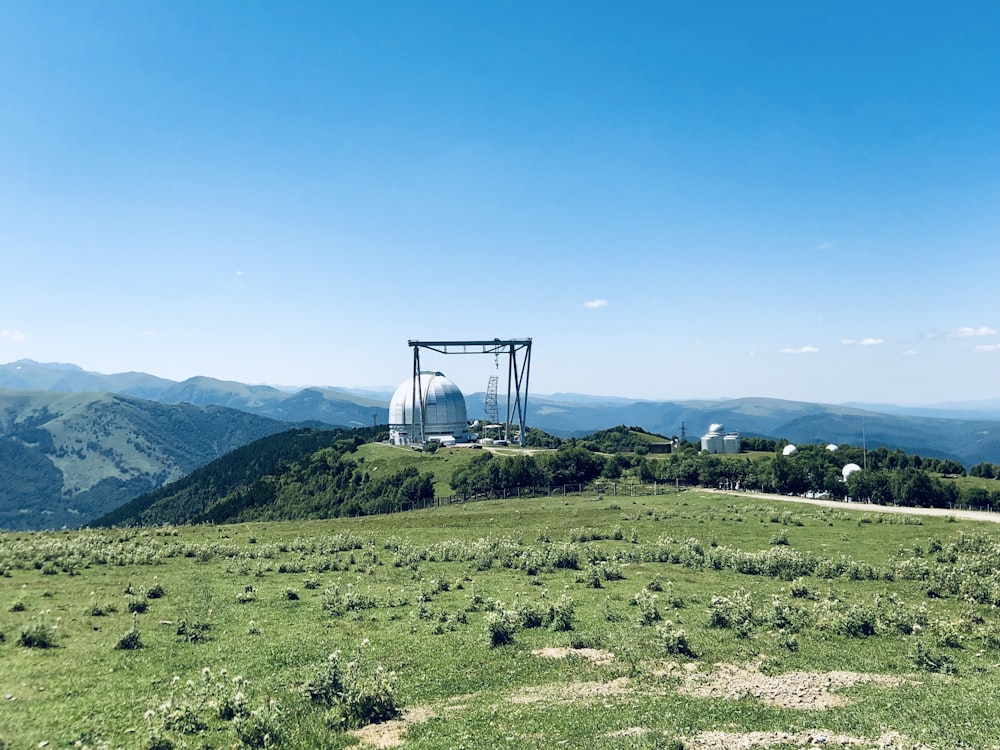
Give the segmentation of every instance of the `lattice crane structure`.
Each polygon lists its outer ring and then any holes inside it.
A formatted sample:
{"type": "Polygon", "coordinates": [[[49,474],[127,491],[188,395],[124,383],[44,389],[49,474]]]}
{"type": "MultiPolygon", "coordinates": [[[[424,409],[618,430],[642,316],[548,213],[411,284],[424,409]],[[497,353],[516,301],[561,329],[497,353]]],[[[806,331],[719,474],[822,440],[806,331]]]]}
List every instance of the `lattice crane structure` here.
{"type": "Polygon", "coordinates": [[[425,410],[422,404],[418,415],[417,404],[422,402],[423,389],[421,379],[420,350],[425,349],[443,354],[488,354],[498,358],[505,354],[508,361],[508,372],[506,418],[503,424],[503,439],[510,442],[511,430],[515,417],[518,430],[518,442],[523,448],[526,440],[526,416],[532,339],[502,339],[496,338],[491,340],[429,341],[409,340],[408,344],[413,350],[413,396],[410,402],[410,434],[425,442],[425,410]]]}

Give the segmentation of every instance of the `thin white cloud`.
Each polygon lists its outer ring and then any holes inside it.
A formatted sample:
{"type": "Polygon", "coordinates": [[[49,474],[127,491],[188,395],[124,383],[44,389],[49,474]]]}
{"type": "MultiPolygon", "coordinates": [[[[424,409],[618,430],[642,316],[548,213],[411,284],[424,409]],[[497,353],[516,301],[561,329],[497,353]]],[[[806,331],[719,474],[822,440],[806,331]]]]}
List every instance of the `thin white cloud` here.
{"type": "Polygon", "coordinates": [[[240,270],[237,270],[235,275],[238,277],[240,277],[244,275],[244,271],[240,270]]]}
{"type": "Polygon", "coordinates": [[[903,352],[904,356],[915,356],[918,354],[917,350],[911,349],[909,349],[903,352]]]}
{"type": "Polygon", "coordinates": [[[157,335],[155,331],[148,329],[140,332],[140,336],[145,337],[152,337],[157,335]]]}
{"type": "Polygon", "coordinates": [[[827,241],[822,243],[815,248],[819,251],[823,251],[828,250],[833,248],[834,246],[832,242],[827,241]]]}
{"type": "Polygon", "coordinates": [[[978,345],[975,347],[977,351],[988,352],[993,352],[1000,351],[1000,344],[986,344],[982,345],[978,345]]]}
{"type": "Polygon", "coordinates": [[[4,329],[0,331],[0,340],[14,342],[22,341],[25,339],[25,335],[19,330],[4,329]]]}
{"type": "Polygon", "coordinates": [[[842,339],[840,343],[844,345],[853,345],[858,343],[856,339],[842,339]]]}
{"type": "Polygon", "coordinates": [[[584,302],[584,306],[589,309],[603,308],[608,306],[608,301],[604,299],[597,299],[584,302]]]}
{"type": "Polygon", "coordinates": [[[819,348],[812,346],[803,346],[801,347],[790,347],[780,350],[780,353],[785,354],[810,354],[819,352],[819,348]]]}
{"type": "Polygon", "coordinates": [[[986,326],[981,326],[977,327],[963,327],[948,335],[954,337],[992,336],[997,334],[997,330],[986,326]]]}
{"type": "Polygon", "coordinates": [[[860,346],[872,346],[879,345],[884,343],[884,339],[871,337],[868,337],[858,342],[860,346]]]}

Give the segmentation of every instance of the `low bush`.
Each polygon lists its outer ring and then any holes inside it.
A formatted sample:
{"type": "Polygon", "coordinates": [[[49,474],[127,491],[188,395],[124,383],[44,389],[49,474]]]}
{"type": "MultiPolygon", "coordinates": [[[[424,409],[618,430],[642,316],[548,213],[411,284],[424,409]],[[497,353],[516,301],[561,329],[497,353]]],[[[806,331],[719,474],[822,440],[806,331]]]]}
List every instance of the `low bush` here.
{"type": "Polygon", "coordinates": [[[318,667],[314,676],[304,687],[304,691],[311,702],[329,706],[328,725],[340,729],[355,729],[369,724],[383,722],[396,717],[400,712],[395,695],[396,675],[379,664],[372,664],[359,653],[350,661],[345,662],[339,651],[331,654],[325,663],[318,667]]]}
{"type": "Polygon", "coordinates": [[[119,640],[115,646],[115,650],[136,650],[142,648],[143,645],[141,641],[140,634],[137,623],[134,618],[133,624],[129,631],[119,640]]]}
{"type": "Polygon", "coordinates": [[[41,619],[37,619],[22,628],[19,637],[17,641],[17,645],[27,648],[47,649],[56,647],[56,636],[57,628],[41,619]]]}

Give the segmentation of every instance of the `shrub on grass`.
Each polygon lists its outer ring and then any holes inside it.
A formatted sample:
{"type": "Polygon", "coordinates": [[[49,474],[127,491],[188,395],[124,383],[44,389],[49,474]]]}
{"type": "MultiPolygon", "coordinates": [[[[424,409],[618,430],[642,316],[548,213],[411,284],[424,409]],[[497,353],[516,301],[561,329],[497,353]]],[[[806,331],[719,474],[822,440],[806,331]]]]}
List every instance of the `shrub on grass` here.
{"type": "Polygon", "coordinates": [[[925,647],[922,642],[918,640],[910,648],[907,655],[910,661],[921,670],[934,673],[953,674],[957,672],[957,667],[952,659],[948,654],[925,647]]]}
{"type": "Polygon", "coordinates": [[[522,602],[518,600],[509,612],[513,620],[519,627],[527,629],[540,627],[550,618],[546,612],[538,605],[532,602],[522,602]]]}
{"type": "Polygon", "coordinates": [[[810,624],[811,613],[803,609],[799,606],[776,595],[772,599],[771,610],[767,617],[767,622],[773,629],[790,633],[797,632],[810,624]]]}
{"type": "Polygon", "coordinates": [[[558,600],[550,605],[548,615],[548,619],[550,623],[550,628],[555,631],[569,631],[573,629],[573,625],[572,621],[575,607],[573,600],[565,595],[562,595],[558,600]]]}
{"type": "Polygon", "coordinates": [[[500,611],[493,611],[487,613],[484,621],[486,634],[491,648],[507,645],[513,642],[516,629],[516,625],[513,619],[508,612],[500,611]]]}
{"type": "Polygon", "coordinates": [[[166,592],[164,588],[161,584],[157,583],[146,591],[146,598],[151,599],[156,599],[164,597],[166,592]]]}
{"type": "Polygon", "coordinates": [[[277,702],[273,699],[269,699],[267,703],[246,714],[236,716],[233,721],[234,730],[240,742],[240,747],[255,748],[269,748],[282,744],[282,735],[283,717],[277,702]]]}
{"type": "MultiPolygon", "coordinates": [[[[332,616],[341,616],[349,612],[375,608],[377,604],[375,597],[370,592],[364,592],[351,584],[341,587],[340,582],[335,582],[332,587],[325,590],[322,599],[324,609],[332,616]]],[[[418,596],[418,601],[422,600],[418,596]]]]}
{"type": "Polygon", "coordinates": [[[136,650],[142,648],[142,644],[137,622],[134,616],[132,626],[128,632],[119,640],[115,646],[115,650],[136,650]]]}
{"type": "Polygon", "coordinates": [[[749,634],[755,623],[754,608],[751,594],[744,589],[739,589],[730,596],[713,596],[709,606],[709,627],[732,629],[740,636],[745,636],[749,634]]]}
{"type": "Polygon", "coordinates": [[[328,724],[339,729],[352,729],[389,720],[399,715],[399,708],[395,698],[396,675],[379,664],[373,664],[362,658],[360,653],[352,660],[345,663],[339,651],[330,655],[325,663],[318,668],[312,680],[304,686],[304,692],[312,702],[330,707],[328,724]]]}
{"type": "Polygon", "coordinates": [[[801,578],[797,578],[792,583],[790,587],[790,593],[795,598],[812,598],[812,595],[806,582],[801,578]]]}
{"type": "Polygon", "coordinates": [[[205,633],[212,627],[208,624],[195,621],[190,622],[186,619],[181,619],[178,624],[175,634],[190,643],[196,643],[205,641],[207,637],[205,633]]]}
{"type": "Polygon", "coordinates": [[[638,607],[639,611],[639,623],[643,626],[649,626],[661,620],[661,615],[658,608],[657,601],[658,597],[657,594],[651,593],[647,588],[643,588],[632,598],[632,604],[638,607]]]}
{"type": "Polygon", "coordinates": [[[697,655],[690,643],[685,632],[682,628],[675,627],[672,622],[667,621],[664,625],[657,627],[656,633],[661,644],[665,652],[669,655],[688,656],[686,657],[697,658],[697,655]]]}
{"type": "Polygon", "coordinates": [[[130,613],[137,614],[145,613],[148,608],[147,600],[133,596],[129,596],[127,604],[127,608],[130,613]]]}
{"type": "Polygon", "coordinates": [[[28,648],[35,648],[44,649],[56,647],[56,627],[47,623],[41,619],[37,619],[22,628],[16,645],[28,648]]]}
{"type": "Polygon", "coordinates": [[[86,609],[86,615],[94,617],[101,617],[115,612],[118,610],[112,605],[102,605],[95,601],[86,609]]]}

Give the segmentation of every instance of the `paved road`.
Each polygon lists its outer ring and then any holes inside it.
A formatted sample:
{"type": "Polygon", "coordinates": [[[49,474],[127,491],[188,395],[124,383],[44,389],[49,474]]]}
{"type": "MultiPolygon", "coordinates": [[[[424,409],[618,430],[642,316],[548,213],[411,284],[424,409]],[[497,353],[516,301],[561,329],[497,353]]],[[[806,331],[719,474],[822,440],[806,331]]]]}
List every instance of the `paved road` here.
{"type": "Polygon", "coordinates": [[[899,513],[913,515],[938,516],[950,516],[958,518],[994,523],[1000,523],[1000,513],[994,512],[952,509],[887,506],[868,503],[850,503],[832,500],[813,499],[802,497],[760,493],[719,490],[706,490],[710,492],[747,498],[756,498],[769,500],[809,504],[841,509],[885,513],[899,513]]]}

